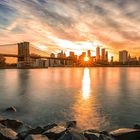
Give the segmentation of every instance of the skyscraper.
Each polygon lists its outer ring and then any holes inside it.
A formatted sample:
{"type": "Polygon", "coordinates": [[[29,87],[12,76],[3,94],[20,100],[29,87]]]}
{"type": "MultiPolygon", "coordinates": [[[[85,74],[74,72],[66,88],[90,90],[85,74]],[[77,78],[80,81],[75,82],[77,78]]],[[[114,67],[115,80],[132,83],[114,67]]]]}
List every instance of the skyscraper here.
{"type": "Polygon", "coordinates": [[[123,63],[124,65],[128,60],[128,51],[124,50],[123,51],[119,51],[119,62],[123,63]]]}
{"type": "Polygon", "coordinates": [[[96,62],[99,62],[100,60],[100,47],[97,47],[96,50],[96,62]]]}
{"type": "Polygon", "coordinates": [[[90,57],[91,57],[91,51],[89,49],[87,52],[87,56],[90,57]]]}
{"type": "Polygon", "coordinates": [[[112,57],[111,55],[111,63],[113,63],[114,59],[113,55],[112,57]]]}
{"type": "Polygon", "coordinates": [[[86,57],[86,52],[82,52],[82,56],[85,57],[86,57]]]}
{"type": "Polygon", "coordinates": [[[103,63],[106,59],[106,57],[105,48],[102,48],[101,53],[101,59],[103,63]]]}
{"type": "Polygon", "coordinates": [[[73,51],[70,51],[69,56],[72,58],[74,58],[75,54],[73,51]]]}
{"type": "Polygon", "coordinates": [[[106,54],[105,61],[108,62],[108,51],[106,51],[106,54]]]}

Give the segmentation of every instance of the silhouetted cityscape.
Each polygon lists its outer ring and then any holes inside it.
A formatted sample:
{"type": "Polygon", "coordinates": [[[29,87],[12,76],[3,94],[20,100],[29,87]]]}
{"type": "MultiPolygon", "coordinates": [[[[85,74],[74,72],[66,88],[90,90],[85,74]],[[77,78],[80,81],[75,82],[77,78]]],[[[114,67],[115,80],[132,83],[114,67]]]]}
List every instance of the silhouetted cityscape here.
{"type": "Polygon", "coordinates": [[[66,56],[66,53],[62,50],[61,52],[54,54],[56,53],[51,53],[50,56],[43,56],[36,53],[30,53],[30,43],[28,42],[22,42],[17,44],[18,48],[18,53],[17,55],[13,54],[5,54],[1,53],[0,56],[0,66],[2,67],[13,66],[19,68],[38,68],[57,67],[68,67],[91,66],[129,66],[133,65],[139,66],[140,64],[140,56],[139,58],[135,57],[131,57],[127,50],[125,50],[119,51],[119,61],[114,61],[114,57],[112,55],[110,59],[109,58],[109,52],[105,49],[107,48],[97,47],[96,50],[96,55],[94,56],[91,55],[91,50],[88,50],[80,53],[82,53],[80,56],[76,55],[74,51],[70,51],[68,56],[66,56]],[[15,64],[7,64],[6,61],[6,57],[16,57],[17,59],[17,63],[15,64]]]}

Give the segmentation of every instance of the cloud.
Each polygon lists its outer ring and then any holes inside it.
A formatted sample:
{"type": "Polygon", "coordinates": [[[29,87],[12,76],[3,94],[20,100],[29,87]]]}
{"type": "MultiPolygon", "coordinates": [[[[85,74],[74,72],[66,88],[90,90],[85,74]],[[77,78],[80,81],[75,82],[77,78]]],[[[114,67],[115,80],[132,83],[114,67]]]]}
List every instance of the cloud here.
{"type": "MultiPolygon", "coordinates": [[[[140,1],[138,0],[101,0],[38,0],[21,0],[23,1],[15,0],[4,0],[0,2],[0,28],[1,32],[0,43],[3,44],[6,42],[18,42],[24,40],[30,41],[35,44],[39,44],[46,45],[50,53],[53,48],[59,50],[66,47],[72,45],[71,48],[74,49],[73,45],[74,47],[79,42],[84,42],[85,46],[87,47],[89,41],[93,42],[97,40],[112,50],[117,51],[121,49],[125,49],[132,50],[131,47],[139,50],[140,46],[140,22],[139,9],[140,1]],[[70,44],[66,43],[67,46],[65,47],[63,42],[61,41],[58,43],[56,40],[64,40],[70,44]],[[55,41],[50,38],[57,39],[55,40],[55,41]]],[[[86,48],[81,45],[81,49],[86,48]]],[[[135,51],[132,52],[135,53],[135,51]]]]}

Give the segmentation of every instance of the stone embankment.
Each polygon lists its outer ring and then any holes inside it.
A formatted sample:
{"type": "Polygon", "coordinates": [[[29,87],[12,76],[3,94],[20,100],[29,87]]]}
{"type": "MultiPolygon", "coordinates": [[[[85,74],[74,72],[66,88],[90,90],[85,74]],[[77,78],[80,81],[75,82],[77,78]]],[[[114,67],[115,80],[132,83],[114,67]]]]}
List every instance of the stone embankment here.
{"type": "Polygon", "coordinates": [[[117,130],[109,132],[105,131],[89,130],[80,130],[77,128],[76,121],[71,121],[67,122],[63,125],[57,124],[48,124],[42,127],[40,126],[33,128],[30,126],[20,121],[16,120],[6,119],[2,119],[1,117],[0,122],[0,140],[140,140],[140,126],[138,125],[136,125],[132,128],[121,128],[117,130]]]}

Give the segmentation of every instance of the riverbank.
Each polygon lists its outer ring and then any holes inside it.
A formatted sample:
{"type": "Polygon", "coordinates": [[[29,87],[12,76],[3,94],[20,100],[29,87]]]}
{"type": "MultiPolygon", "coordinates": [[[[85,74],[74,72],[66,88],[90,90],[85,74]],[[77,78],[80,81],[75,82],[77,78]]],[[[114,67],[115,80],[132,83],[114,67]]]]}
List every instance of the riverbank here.
{"type": "Polygon", "coordinates": [[[14,120],[10,119],[0,118],[0,140],[140,140],[140,126],[138,125],[136,125],[132,128],[122,128],[108,132],[107,131],[93,130],[95,129],[86,130],[82,130],[78,128],[77,127],[77,122],[75,121],[70,121],[63,124],[64,125],[57,123],[59,124],[54,123],[50,124],[44,124],[44,126],[38,126],[35,128],[22,122],[18,120],[14,120]]]}
{"type": "Polygon", "coordinates": [[[91,67],[89,68],[96,67],[125,67],[129,68],[130,66],[130,68],[135,67],[140,67],[140,65],[95,65],[93,66],[58,66],[44,67],[24,67],[20,68],[14,67],[0,67],[0,69],[41,69],[54,68],[80,68],[91,67]]]}

